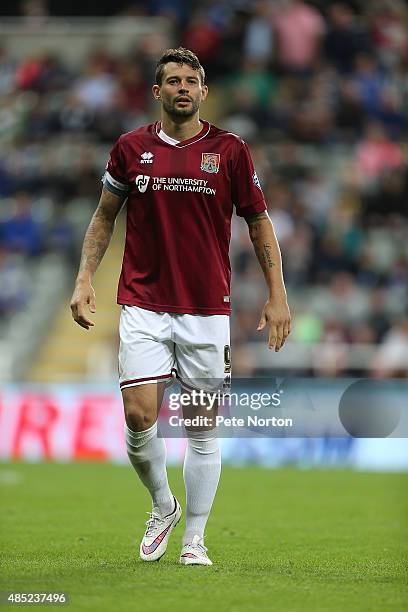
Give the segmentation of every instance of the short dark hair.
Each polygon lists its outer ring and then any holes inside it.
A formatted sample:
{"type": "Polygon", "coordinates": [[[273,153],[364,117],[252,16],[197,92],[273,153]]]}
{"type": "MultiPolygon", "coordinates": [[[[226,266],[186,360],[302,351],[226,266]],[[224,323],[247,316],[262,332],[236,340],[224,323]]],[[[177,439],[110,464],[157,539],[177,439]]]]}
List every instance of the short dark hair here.
{"type": "Polygon", "coordinates": [[[204,85],[205,79],[205,72],[197,56],[190,50],[181,47],[174,49],[168,49],[165,51],[157,62],[155,76],[156,84],[161,85],[164,71],[164,66],[171,61],[180,65],[185,64],[189,65],[193,69],[198,71],[201,79],[201,84],[204,85]]]}

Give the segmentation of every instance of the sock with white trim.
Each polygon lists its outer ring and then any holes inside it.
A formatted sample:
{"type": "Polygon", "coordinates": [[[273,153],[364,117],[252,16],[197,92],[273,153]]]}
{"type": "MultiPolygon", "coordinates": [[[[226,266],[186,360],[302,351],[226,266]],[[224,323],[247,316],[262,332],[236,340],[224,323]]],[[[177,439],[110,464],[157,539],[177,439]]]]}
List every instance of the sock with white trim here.
{"type": "Polygon", "coordinates": [[[125,436],[128,456],[132,465],[139,476],[140,479],[151,494],[153,507],[157,508],[163,517],[173,512],[175,503],[168,483],[166,467],[166,448],[164,438],[157,438],[157,422],[148,429],[140,432],[133,432],[125,423],[125,436]]]}
{"type": "Polygon", "coordinates": [[[220,476],[221,466],[221,456],[218,439],[214,430],[209,431],[187,432],[188,444],[184,461],[183,474],[186,491],[186,527],[183,538],[183,545],[192,541],[195,534],[203,538],[205,528],[216,492],[220,476]]]}

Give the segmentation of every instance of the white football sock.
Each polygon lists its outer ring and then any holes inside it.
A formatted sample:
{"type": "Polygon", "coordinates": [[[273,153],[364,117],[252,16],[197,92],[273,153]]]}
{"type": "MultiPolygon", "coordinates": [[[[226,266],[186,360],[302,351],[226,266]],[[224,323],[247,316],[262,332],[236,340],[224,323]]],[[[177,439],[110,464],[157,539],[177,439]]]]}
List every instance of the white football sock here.
{"type": "Polygon", "coordinates": [[[191,541],[196,534],[203,538],[206,525],[217,489],[221,468],[221,457],[218,440],[215,430],[210,431],[188,432],[188,444],[184,461],[183,473],[186,491],[186,527],[183,538],[183,546],[191,541]]]}
{"type": "Polygon", "coordinates": [[[125,423],[125,434],[127,450],[129,459],[142,482],[150,492],[152,499],[153,507],[157,508],[163,517],[173,512],[175,504],[173,496],[169,487],[166,468],[166,448],[164,438],[157,438],[157,422],[148,429],[140,432],[133,432],[125,423]]]}

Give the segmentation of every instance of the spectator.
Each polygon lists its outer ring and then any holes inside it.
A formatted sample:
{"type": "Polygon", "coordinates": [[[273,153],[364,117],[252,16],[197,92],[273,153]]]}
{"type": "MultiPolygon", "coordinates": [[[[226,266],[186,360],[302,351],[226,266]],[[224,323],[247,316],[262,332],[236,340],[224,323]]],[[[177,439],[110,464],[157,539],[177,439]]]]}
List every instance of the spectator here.
{"type": "Polygon", "coordinates": [[[338,100],[336,106],[336,116],[335,121],[337,128],[337,137],[344,140],[350,144],[354,143],[361,134],[363,130],[366,114],[362,101],[351,81],[347,79],[343,79],[339,81],[338,100]]]}
{"type": "Polygon", "coordinates": [[[346,345],[346,334],[344,326],[337,319],[333,318],[326,322],[322,339],[318,346],[314,351],[313,369],[316,376],[323,377],[336,377],[341,376],[345,369],[346,365],[347,350],[346,345]]]}
{"type": "Polygon", "coordinates": [[[382,125],[371,121],[366,127],[365,136],[358,148],[356,164],[362,181],[364,182],[379,178],[387,172],[392,171],[400,167],[403,161],[403,156],[400,146],[389,139],[382,125]]]}
{"type": "Polygon", "coordinates": [[[183,43],[186,48],[193,49],[198,56],[205,67],[208,79],[218,72],[216,67],[219,56],[220,33],[207,17],[204,11],[200,9],[194,12],[185,32],[183,38],[183,43]]]}
{"type": "Polygon", "coordinates": [[[6,47],[0,44],[0,95],[5,95],[11,93],[13,89],[14,85],[15,74],[16,66],[16,62],[10,56],[6,47]]]}
{"type": "Polygon", "coordinates": [[[374,376],[378,378],[408,378],[408,318],[404,318],[394,325],[386,335],[383,343],[378,349],[374,358],[373,367],[374,376]]]}
{"type": "Polygon", "coordinates": [[[273,24],[277,37],[277,58],[282,69],[291,71],[297,74],[303,74],[313,68],[317,60],[321,41],[325,31],[325,24],[319,12],[313,7],[300,0],[285,0],[282,7],[276,10],[273,19],[273,24]]]}
{"type": "Polygon", "coordinates": [[[392,68],[398,65],[401,61],[405,61],[408,56],[408,13],[406,5],[402,2],[398,0],[382,0],[377,2],[372,13],[371,22],[372,38],[381,62],[385,66],[392,68]]]}
{"type": "Polygon", "coordinates": [[[379,182],[376,190],[366,193],[364,199],[364,215],[367,220],[375,223],[377,219],[387,217],[394,214],[403,217],[408,218],[408,169],[401,166],[386,173],[379,182]]]}
{"type": "Polygon", "coordinates": [[[273,56],[274,44],[274,38],[271,20],[271,16],[272,10],[271,3],[266,0],[260,0],[255,3],[252,15],[247,25],[245,34],[244,45],[244,52],[247,59],[266,65],[270,62],[273,56]]]}
{"type": "Polygon", "coordinates": [[[3,248],[13,252],[31,255],[35,255],[40,252],[42,245],[42,230],[40,222],[35,219],[32,208],[32,202],[28,193],[21,192],[15,195],[13,210],[8,218],[5,219],[0,226],[0,243],[3,248]]]}
{"type": "Polygon", "coordinates": [[[336,68],[341,74],[347,74],[351,72],[355,62],[356,57],[359,53],[371,51],[371,43],[364,22],[358,23],[355,15],[350,5],[345,2],[335,2],[328,8],[328,16],[329,26],[324,43],[325,54],[328,59],[336,68]]]}
{"type": "Polygon", "coordinates": [[[385,89],[386,83],[384,74],[379,69],[375,57],[367,53],[361,53],[356,56],[355,63],[355,69],[351,77],[350,82],[357,98],[368,113],[368,116],[375,118],[379,116],[383,107],[383,100],[382,96],[385,89]]]}
{"type": "Polygon", "coordinates": [[[380,286],[373,289],[370,298],[370,313],[368,321],[374,335],[373,342],[377,343],[381,343],[383,340],[390,327],[390,317],[386,314],[389,309],[387,306],[387,294],[385,288],[380,286]]]}
{"type": "Polygon", "coordinates": [[[91,111],[96,112],[111,108],[113,105],[118,85],[114,76],[111,72],[112,68],[112,64],[110,59],[105,53],[95,53],[91,58],[86,68],[82,77],[80,77],[74,86],[74,91],[78,101],[91,111]]]}
{"type": "Polygon", "coordinates": [[[29,297],[29,280],[21,258],[17,255],[9,254],[5,249],[0,246],[0,285],[1,289],[0,296],[0,321],[6,317],[22,309],[25,305],[29,297]]]}
{"type": "Polygon", "coordinates": [[[361,288],[357,286],[352,275],[342,271],[333,275],[330,284],[328,294],[321,290],[313,291],[312,303],[315,311],[321,315],[324,320],[332,320],[342,324],[343,326],[360,322],[366,320],[369,310],[369,306],[366,292],[361,288]]]}

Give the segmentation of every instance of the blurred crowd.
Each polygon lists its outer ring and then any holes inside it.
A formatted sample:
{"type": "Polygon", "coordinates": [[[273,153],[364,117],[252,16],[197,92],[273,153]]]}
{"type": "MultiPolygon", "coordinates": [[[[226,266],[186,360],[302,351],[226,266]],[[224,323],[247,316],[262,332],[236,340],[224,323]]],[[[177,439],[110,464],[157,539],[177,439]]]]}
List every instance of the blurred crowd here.
{"type": "MultiPolygon", "coordinates": [[[[344,373],[348,368],[341,354],[345,344],[374,344],[379,346],[369,366],[374,375],[408,376],[408,8],[401,0],[375,0],[371,2],[305,2],[300,0],[220,1],[188,2],[135,2],[121,7],[121,16],[159,15],[168,20],[174,32],[173,42],[195,50],[206,70],[216,124],[241,135],[249,143],[283,253],[285,275],[294,321],[293,340],[305,344],[321,343],[315,372],[344,373]]],[[[99,196],[101,175],[109,148],[119,135],[151,120],[155,112],[150,92],[155,61],[160,52],[148,39],[142,39],[122,57],[99,47],[74,70],[52,51],[16,60],[5,46],[0,49],[0,146],[4,154],[0,158],[0,318],[9,317],[26,303],[23,260],[52,252],[60,253],[75,268],[83,232],[99,196]]],[[[255,330],[263,299],[260,270],[252,251],[245,224],[235,218],[231,251],[233,270],[233,340],[237,353],[249,342],[260,340],[255,330]]],[[[46,15],[44,2],[25,3],[32,11],[46,15]]]]}

